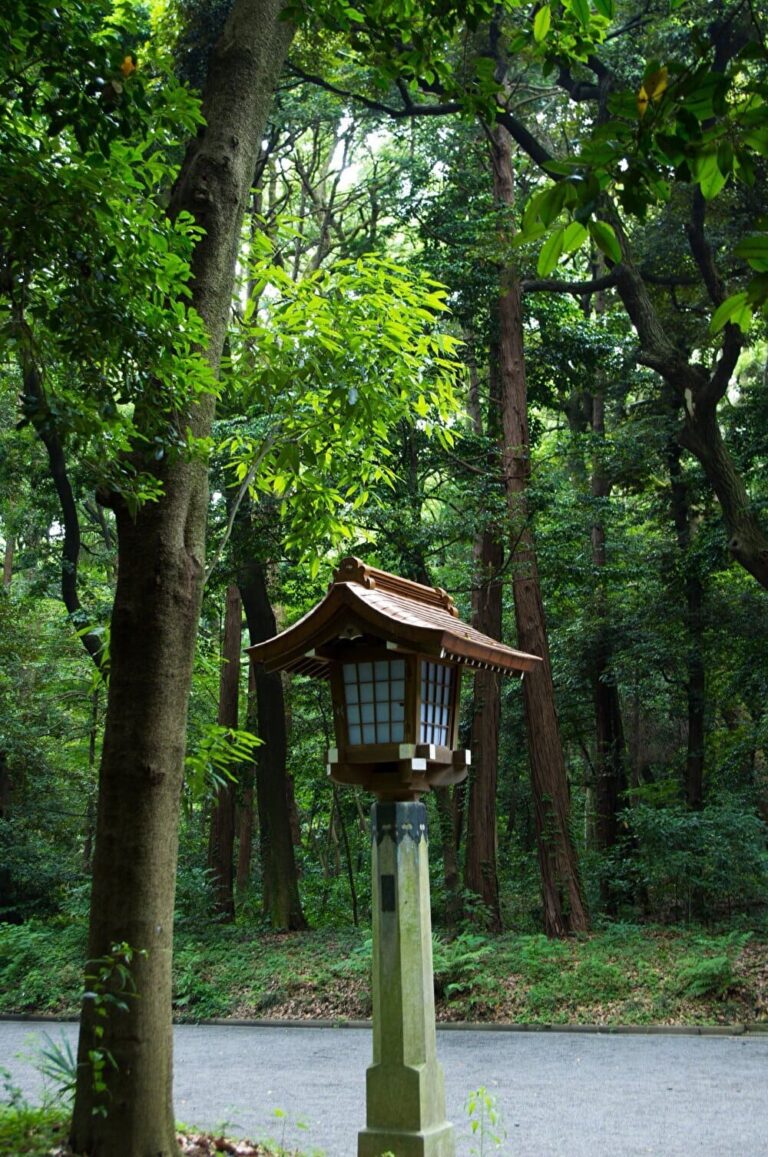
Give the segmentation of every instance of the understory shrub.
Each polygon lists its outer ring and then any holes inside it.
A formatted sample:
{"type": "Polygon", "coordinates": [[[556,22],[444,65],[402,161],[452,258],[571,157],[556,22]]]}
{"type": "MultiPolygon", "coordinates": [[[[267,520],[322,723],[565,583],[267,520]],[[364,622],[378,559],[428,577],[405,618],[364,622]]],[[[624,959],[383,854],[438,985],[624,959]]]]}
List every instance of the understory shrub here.
{"type": "Polygon", "coordinates": [[[628,828],[628,840],[603,863],[615,893],[618,885],[627,902],[640,903],[653,918],[669,921],[713,920],[753,906],[768,904],[768,827],[753,811],[729,803],[709,805],[700,811],[690,811],[680,805],[661,807],[638,804],[621,815],[628,828]]]}

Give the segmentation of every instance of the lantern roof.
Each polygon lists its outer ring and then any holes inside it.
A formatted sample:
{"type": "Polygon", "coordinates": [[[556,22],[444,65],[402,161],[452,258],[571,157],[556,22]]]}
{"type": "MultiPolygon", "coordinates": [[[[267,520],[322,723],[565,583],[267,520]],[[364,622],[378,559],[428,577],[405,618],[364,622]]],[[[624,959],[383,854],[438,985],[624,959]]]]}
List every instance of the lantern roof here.
{"type": "Polygon", "coordinates": [[[286,671],[317,677],[328,677],[334,654],[325,649],[343,640],[367,639],[384,641],[391,650],[414,651],[467,666],[520,675],[534,668],[541,660],[537,657],[511,648],[482,633],[460,619],[453,601],[444,590],[423,585],[370,566],[352,556],[342,561],[324,599],[302,618],[277,636],[248,648],[251,658],[272,671],[286,671]]]}

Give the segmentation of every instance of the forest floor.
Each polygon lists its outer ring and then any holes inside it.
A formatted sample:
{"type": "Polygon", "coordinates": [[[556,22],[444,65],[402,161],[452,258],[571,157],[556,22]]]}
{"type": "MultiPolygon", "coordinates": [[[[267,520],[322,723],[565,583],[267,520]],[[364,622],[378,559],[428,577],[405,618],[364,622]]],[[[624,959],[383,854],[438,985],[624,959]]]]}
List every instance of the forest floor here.
{"type": "MultiPolygon", "coordinates": [[[[616,924],[582,938],[556,942],[539,935],[504,934],[496,938],[467,930],[451,940],[441,934],[434,937],[435,992],[438,1020],[522,1024],[663,1025],[768,1027],[768,930],[762,923],[758,931],[616,924]]],[[[207,925],[198,929],[186,924],[176,931],[174,1009],[177,1020],[234,1019],[314,1019],[338,1023],[370,1017],[370,932],[362,929],[327,930],[279,935],[249,925],[207,925]]],[[[0,1014],[78,1015],[84,930],[73,924],[52,920],[0,927],[0,1014]]]]}

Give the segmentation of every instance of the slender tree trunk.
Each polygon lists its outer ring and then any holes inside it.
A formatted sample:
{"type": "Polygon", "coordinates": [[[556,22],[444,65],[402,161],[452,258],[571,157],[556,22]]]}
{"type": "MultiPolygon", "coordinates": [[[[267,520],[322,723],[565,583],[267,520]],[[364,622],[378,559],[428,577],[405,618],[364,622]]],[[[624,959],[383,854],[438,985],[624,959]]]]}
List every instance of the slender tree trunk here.
{"type": "MultiPolygon", "coordinates": [[[[238,817],[238,850],[236,876],[236,888],[238,893],[244,893],[250,885],[251,879],[252,856],[254,829],[255,792],[254,788],[256,767],[254,761],[245,767],[241,778],[242,794],[238,817]]],[[[251,663],[249,670],[248,689],[247,728],[253,733],[257,730],[256,713],[256,690],[254,669],[251,663]]]]}
{"type": "Polygon", "coordinates": [[[436,787],[433,792],[437,809],[443,862],[443,877],[446,894],[446,905],[445,916],[448,927],[452,929],[456,927],[462,915],[463,907],[460,891],[460,879],[457,835],[456,800],[455,790],[448,787],[436,787]]]}
{"type": "MultiPolygon", "coordinates": [[[[592,679],[595,716],[596,749],[595,772],[595,828],[598,850],[608,852],[617,842],[619,835],[618,815],[626,788],[625,743],[621,707],[614,669],[605,592],[606,538],[602,504],[609,498],[612,486],[602,463],[602,444],[605,436],[604,397],[602,386],[598,383],[592,401],[592,430],[596,446],[593,463],[591,485],[594,512],[591,534],[592,560],[595,577],[594,610],[596,625],[594,645],[592,679]]],[[[609,882],[604,879],[602,899],[608,908],[613,907],[612,892],[609,882]]]]}
{"type": "Polygon", "coordinates": [[[347,827],[341,807],[337,786],[333,784],[333,801],[338,819],[343,842],[346,863],[353,923],[356,928],[359,924],[358,903],[354,867],[352,862],[350,845],[348,835],[347,827]]]}
{"type": "MultiPolygon", "coordinates": [[[[479,897],[486,908],[488,927],[497,932],[502,927],[497,868],[497,796],[500,716],[500,677],[496,672],[480,670],[474,675],[472,730],[472,752],[467,821],[467,841],[464,871],[465,888],[479,897]]],[[[484,528],[475,545],[475,582],[479,581],[473,600],[472,623],[478,630],[497,639],[501,637],[503,584],[499,573],[503,560],[503,548],[493,528],[484,528]]]]}
{"type": "MultiPolygon", "coordinates": [[[[137,996],[126,1001],[126,1009],[85,999],[80,1029],[77,1082],[71,1136],[73,1152],[91,1157],[166,1157],[177,1152],[172,1096],[171,966],[172,929],[187,708],[202,587],[208,490],[205,464],[178,458],[161,470],[162,498],[132,513],[115,497],[119,560],[111,639],[111,672],[100,778],[88,951],[91,961],[109,955],[113,945],[126,942],[137,952],[132,967],[137,996]],[[97,1081],[99,1055],[106,1060],[103,1091],[97,1081]]],[[[230,311],[241,226],[275,85],[292,35],[292,25],[280,20],[281,0],[235,0],[220,40],[211,54],[204,106],[205,123],[188,149],[169,211],[190,211],[205,230],[193,256],[192,303],[204,320],[209,340],[205,355],[217,372],[230,311]]],[[[213,419],[213,398],[206,398],[186,417],[194,435],[207,436],[213,419]]]]}
{"type": "MultiPolygon", "coordinates": [[[[548,644],[534,543],[526,497],[530,466],[521,294],[519,283],[509,268],[503,270],[501,290],[497,304],[498,350],[501,394],[502,468],[507,499],[513,557],[513,586],[518,647],[543,659],[523,680],[523,691],[546,933],[554,937],[588,929],[588,917],[580,880],[577,855],[571,832],[569,791],[555,703],[548,644]]],[[[498,205],[513,205],[513,174],[508,133],[500,126],[493,131],[494,194],[498,205]]]]}
{"type": "Polygon", "coordinates": [[[99,717],[99,686],[93,690],[91,697],[91,719],[89,731],[88,768],[89,773],[86,804],[84,841],[83,848],[83,871],[89,874],[92,870],[92,861],[96,814],[95,799],[94,778],[96,763],[99,717]]]}
{"type": "MultiPolygon", "coordinates": [[[[289,789],[286,772],[287,746],[285,705],[282,679],[279,673],[269,673],[259,666],[255,671],[258,729],[263,745],[258,749],[256,768],[256,798],[259,817],[264,911],[275,929],[301,930],[307,927],[300,900],[289,805],[289,789]]],[[[276,620],[269,598],[264,568],[256,559],[243,560],[239,569],[239,582],[252,646],[276,634],[276,620]]]]}
{"type": "Polygon", "coordinates": [[[683,475],[680,450],[677,440],[670,442],[668,454],[670,473],[672,515],[680,554],[685,592],[685,613],[687,636],[686,663],[687,745],[684,790],[686,801],[693,810],[703,807],[703,789],[706,699],[705,669],[703,660],[704,628],[704,587],[694,559],[690,556],[693,530],[689,490],[683,475]]]}
{"type": "MultiPolygon", "coordinates": [[[[501,681],[497,673],[481,670],[474,675],[470,778],[468,786],[467,841],[464,869],[465,888],[479,897],[484,905],[488,926],[499,932],[502,927],[497,867],[497,799],[501,689],[501,681]]],[[[505,558],[498,525],[486,523],[477,534],[473,546],[473,578],[472,623],[479,630],[495,638],[501,638],[503,585],[500,573],[505,558]]],[[[481,437],[485,431],[493,444],[486,459],[489,476],[500,481],[499,451],[500,389],[498,359],[491,359],[486,432],[484,428],[479,381],[475,358],[471,355],[468,410],[477,434],[481,437]]]]}
{"type": "MultiPolygon", "coordinates": [[[[234,882],[234,857],[236,802],[236,783],[228,780],[217,787],[211,814],[208,851],[208,863],[214,890],[214,910],[218,917],[231,923],[235,917],[234,882]]],[[[218,725],[236,730],[239,723],[239,694],[242,621],[242,604],[237,586],[229,585],[226,594],[224,625],[221,653],[221,665],[218,712],[218,725]]]]}

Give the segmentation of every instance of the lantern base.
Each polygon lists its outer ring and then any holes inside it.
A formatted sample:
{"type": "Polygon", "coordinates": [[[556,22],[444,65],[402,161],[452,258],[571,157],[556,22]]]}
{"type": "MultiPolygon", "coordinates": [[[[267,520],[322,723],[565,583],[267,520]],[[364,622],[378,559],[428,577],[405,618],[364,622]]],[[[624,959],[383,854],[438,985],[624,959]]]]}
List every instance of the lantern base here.
{"type": "Polygon", "coordinates": [[[453,1128],[445,1119],[444,1081],[436,1050],[428,853],[428,830],[426,806],[418,802],[388,801],[372,805],[373,950],[372,973],[373,1062],[366,1072],[366,1128],[359,1133],[358,1157],[379,1157],[387,1152],[397,1157],[455,1157],[453,1128]]]}
{"type": "Polygon", "coordinates": [[[436,787],[457,784],[467,779],[471,752],[427,744],[389,744],[351,750],[330,749],[326,755],[328,775],[335,783],[360,785],[384,801],[418,801],[422,795],[436,787]]]}
{"type": "Polygon", "coordinates": [[[430,1129],[414,1132],[380,1129],[364,1129],[358,1135],[358,1157],[381,1157],[382,1154],[391,1153],[398,1157],[455,1157],[455,1147],[453,1127],[446,1123],[430,1129]]]}

